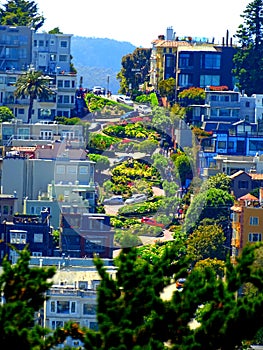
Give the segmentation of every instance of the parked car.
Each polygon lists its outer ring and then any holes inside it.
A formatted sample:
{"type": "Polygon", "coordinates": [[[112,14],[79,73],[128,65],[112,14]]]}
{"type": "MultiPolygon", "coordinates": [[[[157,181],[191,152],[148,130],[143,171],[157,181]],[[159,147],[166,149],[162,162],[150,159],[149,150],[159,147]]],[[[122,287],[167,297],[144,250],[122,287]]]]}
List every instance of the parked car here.
{"type": "Polygon", "coordinates": [[[132,160],[133,159],[132,156],[126,155],[122,156],[121,156],[113,160],[113,163],[116,164],[121,163],[128,160],[132,160]]]}
{"type": "Polygon", "coordinates": [[[105,94],[105,88],[104,88],[100,86],[94,86],[92,89],[92,93],[97,95],[104,94],[105,94]]]}
{"type": "Polygon", "coordinates": [[[116,196],[113,196],[109,198],[104,200],[103,203],[103,204],[110,205],[120,205],[124,204],[124,200],[123,200],[122,196],[118,195],[114,195],[116,196]]]}
{"type": "Polygon", "coordinates": [[[125,120],[130,118],[137,117],[139,116],[139,112],[136,110],[132,111],[130,111],[124,114],[120,117],[120,120],[125,120]]]}
{"type": "Polygon", "coordinates": [[[139,114],[144,115],[150,114],[152,111],[150,107],[146,105],[138,105],[136,108],[139,113],[139,114]]]}
{"type": "Polygon", "coordinates": [[[126,203],[124,204],[131,204],[143,202],[147,200],[147,196],[144,194],[134,194],[124,202],[126,203]]]}
{"type": "Polygon", "coordinates": [[[141,223],[144,223],[152,226],[156,226],[164,228],[166,226],[163,224],[158,222],[153,218],[148,217],[144,217],[141,219],[141,223]]]}
{"type": "Polygon", "coordinates": [[[126,104],[130,106],[133,106],[133,102],[130,97],[123,95],[119,95],[116,99],[117,102],[126,104]]]}

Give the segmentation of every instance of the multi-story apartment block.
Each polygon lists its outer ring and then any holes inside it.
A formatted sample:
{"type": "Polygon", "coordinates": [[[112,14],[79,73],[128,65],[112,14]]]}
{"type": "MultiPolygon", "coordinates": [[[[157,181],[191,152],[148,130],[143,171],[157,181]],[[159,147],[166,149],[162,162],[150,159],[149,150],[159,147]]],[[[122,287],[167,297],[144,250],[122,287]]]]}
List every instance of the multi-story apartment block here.
{"type": "Polygon", "coordinates": [[[34,31],[28,27],[24,26],[20,26],[16,27],[12,26],[0,26],[0,53],[1,51],[0,60],[0,72],[13,71],[24,71],[28,68],[32,61],[32,40],[34,31]]]}
{"type": "MultiPolygon", "coordinates": [[[[70,158],[72,153],[75,154],[70,148],[58,147],[59,148],[44,158],[32,159],[13,155],[5,157],[2,163],[2,193],[12,193],[16,192],[18,200],[18,211],[22,212],[25,198],[32,199],[37,199],[43,197],[47,198],[47,190],[49,184],[54,184],[54,194],[56,194],[55,186],[58,185],[58,189],[63,185],[70,185],[74,184],[77,189],[76,182],[80,185],[86,185],[87,194],[90,198],[92,205],[92,200],[95,196],[94,171],[95,163],[91,161],[80,158],[80,153],[78,158],[70,158]],[[92,198],[90,192],[93,193],[92,198]]],[[[60,146],[60,143],[54,143],[55,146],[60,146]]]]}
{"type": "Polygon", "coordinates": [[[232,40],[229,41],[227,36],[226,41],[219,45],[215,45],[212,41],[208,43],[208,39],[200,39],[189,37],[186,38],[170,37],[171,28],[168,28],[167,35],[167,39],[162,35],[152,42],[152,49],[150,75],[150,82],[155,89],[158,90],[158,82],[163,79],[167,79],[171,77],[175,78],[176,84],[176,99],[179,92],[186,88],[195,87],[220,86],[224,85],[231,89],[235,86],[232,75],[233,64],[232,59],[236,51],[235,47],[232,44],[232,40]]]}
{"type": "Polygon", "coordinates": [[[32,58],[32,63],[34,67],[38,70],[42,71],[46,74],[56,75],[56,74],[64,72],[70,72],[71,55],[71,34],[59,34],[37,33],[33,33],[32,58]]]}
{"type": "Polygon", "coordinates": [[[20,119],[26,122],[29,105],[29,98],[14,98],[15,84],[19,76],[29,69],[35,69],[41,71],[50,78],[50,87],[54,89],[55,93],[45,100],[41,99],[35,100],[33,108],[32,119],[33,123],[42,120],[54,120],[54,116],[61,116],[70,117],[75,107],[75,96],[77,81],[77,75],[71,72],[71,58],[70,54],[71,46],[71,34],[59,34],[37,33],[27,27],[23,27],[0,26],[0,105],[4,105],[10,108],[13,112],[15,117],[20,119]]]}
{"type": "Polygon", "coordinates": [[[8,256],[9,260],[15,263],[18,256],[18,251],[28,248],[32,256],[52,256],[54,248],[52,234],[52,230],[49,221],[49,212],[46,210],[41,212],[41,215],[31,215],[15,214],[12,221],[5,220],[0,225],[1,242],[0,243],[0,263],[5,256],[8,256]]]}
{"type": "MultiPolygon", "coordinates": [[[[47,148],[51,148],[44,146],[48,143],[53,143],[53,150],[55,146],[55,141],[60,141],[72,149],[81,148],[85,149],[87,141],[85,138],[85,130],[83,125],[67,125],[59,124],[54,122],[42,121],[38,123],[31,124],[23,123],[20,119],[16,119],[11,122],[5,122],[0,124],[0,134],[3,146],[10,147],[14,146],[19,147],[25,146],[30,147],[39,146],[43,146],[43,148],[39,149],[37,153],[47,153],[47,148]]],[[[63,149],[63,144],[58,143],[56,148],[63,149]]]]}
{"type": "MultiPolygon", "coordinates": [[[[70,259],[65,257],[59,260],[60,267],[57,270],[55,275],[52,280],[53,284],[51,288],[47,292],[48,299],[44,304],[42,315],[43,320],[42,325],[53,330],[63,327],[67,321],[74,321],[82,327],[98,330],[97,311],[97,288],[101,279],[96,269],[92,263],[92,259],[70,259]]],[[[111,262],[104,259],[103,261],[107,272],[111,278],[115,278],[117,268],[109,264],[111,262]]],[[[78,339],[67,338],[65,345],[79,348],[82,344],[78,339]]],[[[47,259],[43,258],[43,265],[47,263],[47,259]]]]}
{"type": "Polygon", "coordinates": [[[114,231],[111,229],[109,216],[104,214],[92,213],[79,213],[76,206],[76,209],[64,206],[62,206],[61,221],[61,234],[60,251],[71,257],[81,258],[85,257],[88,258],[92,258],[94,254],[98,255],[102,258],[107,258],[111,259],[113,256],[113,250],[114,246],[113,242],[114,236],[114,231]]]}
{"type": "Polygon", "coordinates": [[[206,126],[209,125],[208,122],[221,122],[228,123],[230,128],[232,123],[242,120],[244,120],[249,123],[255,123],[255,116],[256,102],[255,97],[249,97],[236,91],[229,90],[225,91],[213,91],[206,87],[205,92],[205,101],[204,105],[195,105],[191,106],[192,112],[192,123],[201,126],[209,131],[206,126]]]}

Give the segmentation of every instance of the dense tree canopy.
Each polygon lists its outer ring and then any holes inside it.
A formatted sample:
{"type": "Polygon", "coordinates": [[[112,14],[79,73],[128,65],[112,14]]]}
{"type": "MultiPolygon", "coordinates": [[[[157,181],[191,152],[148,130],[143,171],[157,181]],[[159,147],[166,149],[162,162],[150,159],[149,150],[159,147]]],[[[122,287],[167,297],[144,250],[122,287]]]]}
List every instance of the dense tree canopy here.
{"type": "Polygon", "coordinates": [[[29,0],[8,0],[0,9],[0,20],[2,25],[22,26],[26,26],[37,30],[43,26],[45,18],[38,13],[38,7],[35,1],[29,0]]]}
{"type": "Polygon", "coordinates": [[[3,122],[9,121],[14,118],[14,114],[13,113],[9,108],[5,106],[1,106],[0,109],[0,121],[3,122]]]}
{"type": "Polygon", "coordinates": [[[223,232],[222,228],[217,225],[203,225],[195,229],[193,233],[188,237],[187,242],[187,253],[193,262],[196,262],[200,260],[204,260],[210,258],[214,259],[225,260],[225,250],[223,246],[226,239],[223,232]]]}
{"type": "Polygon", "coordinates": [[[235,54],[234,59],[235,68],[233,72],[237,79],[237,85],[240,89],[245,91],[249,95],[256,93],[262,93],[263,67],[263,0],[255,0],[249,3],[241,16],[244,20],[244,23],[240,25],[235,36],[238,38],[240,46],[235,54]]]}
{"type": "Polygon", "coordinates": [[[42,337],[45,333],[44,329],[36,325],[33,325],[34,315],[43,305],[46,290],[51,286],[51,283],[46,281],[50,278],[52,278],[55,272],[54,268],[42,269],[29,267],[30,254],[27,250],[21,252],[17,262],[13,265],[5,258],[2,265],[4,271],[0,276],[0,286],[3,296],[3,304],[0,308],[0,341],[1,349],[16,349],[19,343],[19,349],[24,350],[38,349],[42,341],[42,337]]]}
{"type": "Polygon", "coordinates": [[[201,192],[196,195],[190,205],[187,211],[185,219],[185,230],[191,232],[191,229],[195,228],[204,218],[207,218],[215,220],[221,220],[221,217],[229,222],[230,208],[233,203],[233,197],[227,192],[221,189],[213,188],[201,192]]]}
{"type": "Polygon", "coordinates": [[[151,49],[143,48],[136,48],[132,54],[125,55],[122,59],[122,66],[121,70],[118,74],[117,77],[120,82],[120,93],[126,93],[131,90],[139,90],[139,85],[149,80],[149,74],[150,65],[149,67],[150,61],[151,49]]]}

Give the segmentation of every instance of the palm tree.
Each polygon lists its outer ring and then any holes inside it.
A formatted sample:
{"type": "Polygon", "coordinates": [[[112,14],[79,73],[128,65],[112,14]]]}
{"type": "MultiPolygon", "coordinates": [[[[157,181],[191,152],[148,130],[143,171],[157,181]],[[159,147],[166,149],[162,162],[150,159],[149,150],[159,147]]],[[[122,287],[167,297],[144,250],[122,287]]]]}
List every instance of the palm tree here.
{"type": "Polygon", "coordinates": [[[16,87],[14,94],[17,98],[22,97],[29,96],[28,123],[30,123],[32,117],[33,101],[39,97],[42,98],[46,98],[50,95],[55,93],[49,86],[49,82],[50,78],[48,76],[44,76],[41,71],[37,71],[30,69],[19,77],[15,85],[16,87]]]}

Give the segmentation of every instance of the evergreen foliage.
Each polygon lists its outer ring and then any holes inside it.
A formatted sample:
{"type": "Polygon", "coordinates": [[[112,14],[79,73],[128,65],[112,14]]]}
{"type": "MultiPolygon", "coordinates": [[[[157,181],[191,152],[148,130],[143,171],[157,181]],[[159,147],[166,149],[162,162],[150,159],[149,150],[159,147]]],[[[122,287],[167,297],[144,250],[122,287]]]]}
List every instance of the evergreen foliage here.
{"type": "Polygon", "coordinates": [[[240,46],[234,56],[233,61],[235,65],[233,72],[237,80],[237,85],[240,89],[245,91],[249,95],[256,93],[262,93],[263,65],[263,0],[255,0],[249,3],[241,16],[244,20],[244,23],[240,25],[235,36],[238,38],[240,46]]]}
{"type": "Polygon", "coordinates": [[[43,26],[45,19],[43,16],[38,13],[38,7],[35,1],[29,0],[8,0],[7,3],[2,5],[2,8],[0,8],[0,17],[1,25],[20,26],[26,26],[35,29],[36,31],[43,26]]]}
{"type": "Polygon", "coordinates": [[[43,306],[45,298],[45,293],[52,283],[46,281],[52,278],[55,272],[54,268],[41,268],[29,267],[30,254],[28,250],[19,251],[19,255],[17,263],[12,265],[8,259],[4,258],[2,266],[3,272],[0,276],[0,286],[2,293],[2,304],[0,308],[0,345],[1,349],[17,349],[17,345],[22,350],[39,349],[43,341],[43,337],[46,333],[45,329],[34,323],[35,312],[39,311],[43,306]]]}

